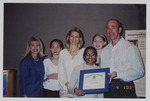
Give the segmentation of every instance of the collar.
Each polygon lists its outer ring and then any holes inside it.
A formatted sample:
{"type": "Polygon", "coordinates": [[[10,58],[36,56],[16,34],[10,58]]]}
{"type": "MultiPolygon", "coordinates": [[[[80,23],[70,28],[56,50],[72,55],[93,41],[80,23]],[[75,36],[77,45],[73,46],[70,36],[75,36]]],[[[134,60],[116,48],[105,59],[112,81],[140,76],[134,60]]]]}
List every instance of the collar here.
{"type": "Polygon", "coordinates": [[[123,42],[124,44],[124,40],[125,41],[123,37],[121,36],[120,40],[119,40],[115,46],[112,45],[112,41],[110,41],[110,46],[112,47],[116,47],[122,45],[123,42]]]}
{"type": "Polygon", "coordinates": [[[85,68],[89,68],[97,66],[95,64],[91,65],[87,65],[85,62],[84,66],[85,68]]]}

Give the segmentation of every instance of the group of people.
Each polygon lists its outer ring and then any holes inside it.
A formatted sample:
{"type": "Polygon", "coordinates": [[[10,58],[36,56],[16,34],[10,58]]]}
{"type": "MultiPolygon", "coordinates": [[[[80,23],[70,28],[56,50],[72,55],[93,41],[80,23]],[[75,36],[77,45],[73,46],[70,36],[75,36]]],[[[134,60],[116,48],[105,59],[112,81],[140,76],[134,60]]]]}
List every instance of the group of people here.
{"type": "Polygon", "coordinates": [[[66,38],[65,48],[63,47],[63,43],[59,39],[55,39],[51,41],[49,46],[50,52],[50,57],[46,58],[43,52],[43,47],[42,43],[40,39],[36,37],[31,37],[28,42],[26,52],[24,57],[20,65],[20,95],[24,97],[53,97],[82,98],[136,98],[136,92],[135,87],[133,81],[140,78],[144,75],[144,67],[142,59],[139,51],[137,47],[124,40],[125,39],[121,36],[123,29],[122,24],[118,20],[114,19],[109,19],[106,25],[106,29],[108,36],[110,39],[110,43],[108,44],[106,36],[103,34],[94,34],[92,41],[92,45],[85,48],[83,48],[85,42],[84,40],[84,36],[82,32],[79,28],[75,27],[73,28],[67,33],[66,38]],[[86,94],[83,90],[79,89],[79,82],[80,71],[82,70],[97,69],[101,68],[109,68],[111,73],[108,73],[109,77],[109,91],[105,93],[104,92],[91,94],[86,94]]]}

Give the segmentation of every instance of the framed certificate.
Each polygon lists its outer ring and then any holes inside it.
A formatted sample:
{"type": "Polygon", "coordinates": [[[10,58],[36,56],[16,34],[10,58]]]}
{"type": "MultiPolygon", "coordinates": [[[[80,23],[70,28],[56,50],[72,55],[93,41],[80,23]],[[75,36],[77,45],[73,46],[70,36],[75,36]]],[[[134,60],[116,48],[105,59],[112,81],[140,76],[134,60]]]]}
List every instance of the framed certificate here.
{"type": "Polygon", "coordinates": [[[109,88],[109,77],[108,72],[109,74],[109,68],[105,68],[103,69],[98,69],[82,70],[80,72],[80,78],[79,89],[83,90],[85,93],[94,93],[107,92],[109,88]]]}

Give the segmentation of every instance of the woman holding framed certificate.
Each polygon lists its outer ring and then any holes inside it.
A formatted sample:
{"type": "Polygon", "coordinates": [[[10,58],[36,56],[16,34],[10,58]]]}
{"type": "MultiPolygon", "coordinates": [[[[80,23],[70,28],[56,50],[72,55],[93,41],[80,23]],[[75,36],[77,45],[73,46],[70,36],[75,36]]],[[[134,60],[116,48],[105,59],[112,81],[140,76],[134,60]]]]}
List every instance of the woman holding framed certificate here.
{"type": "Polygon", "coordinates": [[[71,74],[75,66],[76,66],[80,65],[84,63],[83,57],[84,47],[83,49],[84,41],[84,37],[82,32],[79,28],[75,27],[73,27],[68,33],[66,37],[66,42],[65,47],[67,47],[60,52],[58,67],[59,67],[58,72],[58,79],[60,83],[61,87],[60,93],[60,97],[72,97],[75,95],[68,93],[68,88],[70,81],[71,74]]]}
{"type": "MultiPolygon", "coordinates": [[[[80,79],[79,81],[80,76],[80,72],[83,70],[89,70],[98,69],[100,68],[95,65],[97,58],[97,52],[95,48],[91,46],[90,46],[86,48],[84,52],[83,57],[85,61],[85,63],[81,64],[83,65],[77,66],[75,67],[72,73],[69,86],[68,85],[69,92],[72,92],[70,93],[75,94],[75,97],[79,98],[77,97],[82,98],[82,97],[85,98],[103,98],[103,93],[99,93],[87,94],[83,90],[79,89],[79,85],[80,79]]],[[[96,76],[90,76],[94,79],[95,79],[96,76]]],[[[90,83],[89,81],[88,83],[90,83]]]]}

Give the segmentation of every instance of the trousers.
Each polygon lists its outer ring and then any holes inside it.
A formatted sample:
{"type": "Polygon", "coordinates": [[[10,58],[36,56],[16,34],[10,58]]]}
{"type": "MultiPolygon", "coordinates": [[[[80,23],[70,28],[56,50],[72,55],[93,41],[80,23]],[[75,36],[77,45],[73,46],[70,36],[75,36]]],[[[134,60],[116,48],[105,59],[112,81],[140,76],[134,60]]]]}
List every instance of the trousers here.
{"type": "Polygon", "coordinates": [[[43,97],[58,98],[59,98],[59,91],[54,91],[46,89],[43,89],[43,97]]]}
{"type": "Polygon", "coordinates": [[[122,81],[117,79],[118,80],[112,80],[109,86],[109,92],[104,93],[104,98],[136,98],[135,86],[133,82],[134,81],[126,82],[122,81]]]}

